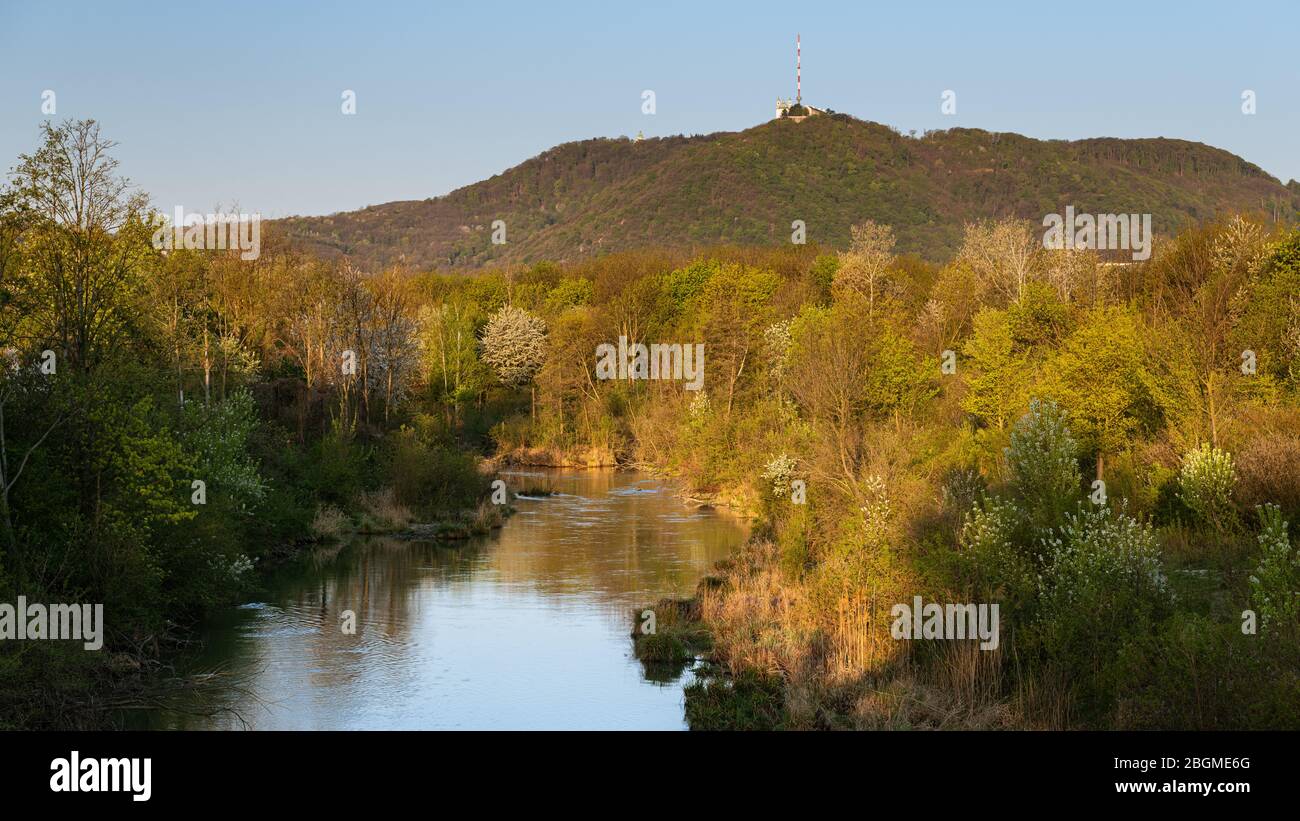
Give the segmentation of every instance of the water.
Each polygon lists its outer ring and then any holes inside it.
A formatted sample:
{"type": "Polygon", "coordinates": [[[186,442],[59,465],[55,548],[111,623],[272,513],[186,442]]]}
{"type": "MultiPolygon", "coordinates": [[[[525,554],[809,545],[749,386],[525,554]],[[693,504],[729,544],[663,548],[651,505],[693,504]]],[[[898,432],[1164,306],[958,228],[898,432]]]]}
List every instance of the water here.
{"type": "Polygon", "coordinates": [[[642,474],[607,471],[534,471],[502,475],[512,488],[542,485],[557,490],[558,496],[516,500],[517,513],[493,536],[462,543],[420,544],[381,538],[367,539],[278,574],[261,597],[220,616],[206,632],[204,650],[184,666],[188,672],[221,671],[223,683],[214,690],[137,715],[132,723],[169,728],[337,729],[684,729],[682,690],[692,673],[646,671],[631,654],[631,611],[666,596],[690,596],[699,578],[743,541],[744,525],[726,513],[693,509],[674,496],[671,487],[642,474]],[[339,616],[347,609],[356,612],[356,635],[344,634],[339,616]]]}

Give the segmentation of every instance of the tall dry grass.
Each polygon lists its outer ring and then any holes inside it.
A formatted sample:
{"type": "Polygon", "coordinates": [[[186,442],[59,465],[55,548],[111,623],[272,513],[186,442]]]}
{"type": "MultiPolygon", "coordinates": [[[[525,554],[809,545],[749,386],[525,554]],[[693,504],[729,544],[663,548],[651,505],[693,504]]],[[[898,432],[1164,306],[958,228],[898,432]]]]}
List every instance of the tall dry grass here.
{"type": "Polygon", "coordinates": [[[796,579],[781,571],[777,547],[767,541],[750,542],[725,571],[722,583],[701,591],[701,616],[713,635],[715,659],[733,676],[756,672],[782,681],[789,726],[798,728],[849,727],[860,729],[1003,729],[1028,727],[1027,707],[1049,718],[1032,726],[1065,726],[1063,688],[1044,688],[1017,694],[1006,679],[1006,644],[995,650],[980,650],[978,640],[926,642],[924,653],[919,650],[921,643],[895,640],[891,634],[893,605],[910,599],[906,573],[880,574],[870,587],[839,584],[837,597],[827,604],[826,580],[815,577],[796,579]]]}

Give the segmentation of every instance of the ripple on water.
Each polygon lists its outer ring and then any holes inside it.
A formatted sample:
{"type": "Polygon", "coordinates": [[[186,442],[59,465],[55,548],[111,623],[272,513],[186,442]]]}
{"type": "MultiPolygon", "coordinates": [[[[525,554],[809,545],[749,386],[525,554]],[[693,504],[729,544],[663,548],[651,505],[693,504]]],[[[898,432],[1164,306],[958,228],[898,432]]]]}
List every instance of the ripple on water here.
{"type": "MultiPolygon", "coordinates": [[[[264,601],[247,602],[213,642],[209,665],[238,667],[249,679],[225,697],[260,729],[430,729],[434,728],[557,729],[680,729],[683,725],[681,680],[649,681],[630,652],[627,618],[634,606],[689,593],[698,578],[742,541],[744,529],[724,517],[685,508],[669,487],[637,475],[588,472],[511,471],[514,477],[545,477],[546,486],[565,491],[545,498],[521,498],[517,513],[492,537],[456,545],[406,545],[342,550],[335,559],[276,576],[264,601]],[[344,636],[338,620],[343,609],[355,609],[357,633],[344,636]]],[[[215,718],[207,726],[230,726],[215,718]]]]}

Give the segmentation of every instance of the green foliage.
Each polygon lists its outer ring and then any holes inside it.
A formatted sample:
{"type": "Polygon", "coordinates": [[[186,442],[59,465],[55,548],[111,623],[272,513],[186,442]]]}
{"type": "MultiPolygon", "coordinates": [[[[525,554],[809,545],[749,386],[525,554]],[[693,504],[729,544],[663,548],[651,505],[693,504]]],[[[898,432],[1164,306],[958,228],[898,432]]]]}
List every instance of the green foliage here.
{"type": "Polygon", "coordinates": [[[1137,322],[1131,311],[1114,307],[1094,309],[1085,314],[1076,330],[1065,340],[1049,367],[1052,377],[1050,393],[1068,412],[1071,426],[1084,452],[1102,455],[1120,450],[1137,435],[1155,429],[1159,424],[1159,413],[1149,391],[1150,376],[1146,368],[1137,322]]]}
{"type": "Polygon", "coordinates": [[[691,729],[704,731],[771,730],[783,728],[787,721],[784,703],[784,692],[779,679],[745,672],[738,678],[706,677],[695,681],[685,687],[685,707],[687,723],[691,729]]]}
{"type": "Polygon", "coordinates": [[[265,497],[266,487],[248,450],[250,438],[260,423],[251,393],[245,390],[230,395],[224,400],[208,406],[194,400],[186,404],[183,415],[181,440],[186,450],[194,455],[196,478],[202,478],[214,492],[228,495],[236,500],[240,508],[246,510],[265,497]]]}
{"type": "Polygon", "coordinates": [[[590,279],[566,277],[558,282],[554,288],[550,290],[546,297],[545,304],[547,311],[554,315],[575,307],[589,305],[594,297],[594,288],[590,279]]]}
{"type": "Polygon", "coordinates": [[[1039,615],[1030,632],[1031,645],[1040,649],[1046,662],[1072,682],[1083,713],[1093,715],[1112,704],[1115,692],[1123,683],[1117,657],[1154,630],[1172,611],[1172,602],[1155,537],[1149,527],[1126,515],[1103,507],[1068,515],[1060,532],[1041,541],[1044,569],[1039,578],[1039,615]]]}
{"type": "Polygon", "coordinates": [[[341,506],[349,504],[354,496],[363,488],[366,471],[366,455],[353,437],[335,425],[328,434],[322,437],[312,446],[310,458],[313,464],[311,487],[315,495],[323,501],[341,506]]]}
{"type": "Polygon", "coordinates": [[[836,115],[813,117],[796,125],[772,121],[739,132],[640,140],[598,138],[559,145],[502,173],[434,200],[393,202],[345,214],[284,219],[285,232],[308,247],[332,254],[343,248],[360,264],[381,267],[401,259],[420,269],[583,258],[660,243],[768,245],[788,239],[791,204],[809,227],[811,240],[845,248],[853,224],[869,219],[894,226],[900,253],[916,253],[931,261],[952,258],[961,243],[963,225],[975,219],[1012,214],[1037,221],[1072,201],[1080,213],[1153,213],[1155,234],[1164,237],[1210,213],[1254,210],[1271,198],[1282,204],[1281,222],[1295,219],[1295,197],[1277,181],[1236,155],[1201,144],[1169,139],[1041,140],[964,128],[933,131],[913,140],[881,124],[836,115]],[[510,225],[510,243],[493,246],[487,213],[510,225]]]}
{"type": "Polygon", "coordinates": [[[996,600],[1008,602],[1018,613],[1033,602],[1035,591],[1036,567],[1030,555],[1019,543],[1022,521],[1021,513],[1010,501],[989,498],[972,507],[960,534],[961,573],[975,590],[996,600]]]}
{"type": "Polygon", "coordinates": [[[1276,631],[1294,636],[1300,628],[1300,550],[1293,550],[1287,535],[1288,523],[1283,519],[1280,508],[1269,505],[1259,508],[1261,528],[1258,538],[1261,553],[1259,563],[1254,573],[1250,576],[1251,600],[1259,615],[1261,626],[1265,632],[1276,631]]]}
{"type": "MultiPolygon", "coordinates": [[[[757,652],[725,659],[735,672],[759,658],[763,675],[705,676],[687,692],[687,715],[694,727],[786,726],[784,679],[828,717],[862,703],[853,687],[893,674],[884,656],[848,664],[839,654],[873,628],[836,622],[841,604],[928,586],[1001,601],[1016,661],[981,663],[994,696],[1069,681],[1084,726],[1295,726],[1296,557],[1279,510],[1264,508],[1257,556],[1246,552],[1232,501],[1297,508],[1296,369],[1300,356],[1300,236],[1234,219],[1184,232],[1144,265],[1092,269],[1090,282],[1065,281],[1031,252],[1014,272],[893,257],[892,242],[935,258],[956,249],[964,222],[994,213],[1038,216],[1059,208],[1059,191],[1093,191],[1107,211],[1156,211],[1172,222],[1234,202],[1253,204],[1276,183],[1224,153],[1172,141],[1043,143],[960,128],[910,140],[876,125],[830,116],[733,135],[570,144],[494,179],[433,202],[392,204],[352,215],[284,222],[291,232],[348,253],[349,262],[308,258],[269,241],[255,264],[201,251],[154,253],[141,204],[108,163],[70,175],[74,141],[93,139],[93,123],[51,127],[0,199],[0,348],[27,364],[45,347],[59,352],[58,375],[0,367],[0,449],[25,466],[0,513],[0,586],[108,604],[111,652],[137,652],[139,638],[174,633],[239,593],[259,563],[292,554],[321,505],[356,514],[359,496],[386,485],[415,518],[463,518],[489,491],[477,454],[533,446],[565,455],[596,451],[677,474],[690,491],[757,512],[775,548],[752,562],[769,588],[722,604],[760,614],[734,634],[759,636],[757,652]],[[618,338],[706,345],[706,388],[594,378],[593,350],[618,338]],[[112,219],[81,232],[48,213],[43,192],[66,198],[86,179],[112,219]],[[1111,508],[1081,509],[1080,458],[1110,465],[1111,508]],[[416,266],[527,261],[466,276],[364,269],[397,253],[416,266]],[[1248,596],[1275,640],[1243,642],[1232,623],[1248,596]],[[488,203],[512,230],[509,246],[492,246],[479,226],[488,203]],[[792,201],[814,232],[822,248],[786,243],[792,201]],[[1260,356],[1257,377],[1238,376],[1234,355],[1248,346],[1260,356]],[[849,255],[827,253],[869,220],[878,223],[849,255]],[[963,351],[957,374],[941,375],[934,356],[947,349],[963,351]],[[1174,474],[1178,453],[1207,438],[1233,450],[1197,449],[1174,474]],[[1167,524],[1163,559],[1142,516],[1167,524]],[[338,350],[358,353],[358,374],[340,374],[338,350]],[[808,505],[790,503],[792,479],[808,481],[808,505]],[[620,253],[670,236],[681,248],[620,253]],[[1162,578],[1165,561],[1179,572],[1177,601],[1162,578]],[[987,487],[1005,454],[1009,487],[987,487]],[[193,480],[207,482],[207,504],[190,504],[193,480]],[[928,176],[942,166],[947,181],[937,201],[928,176]],[[723,238],[741,245],[688,253],[723,238]],[[1148,202],[1156,182],[1170,208],[1148,202]]],[[[41,651],[22,660],[0,647],[0,725],[24,723],[2,706],[10,693],[26,693],[28,717],[55,722],[61,700],[89,699],[102,668],[41,651]]],[[[681,661],[693,645],[667,633],[644,652],[681,661]]]]}
{"type": "Polygon", "coordinates": [[[1030,375],[1030,363],[1024,354],[1017,351],[1007,311],[984,308],[974,318],[974,331],[963,350],[974,373],[968,380],[968,391],[963,400],[963,408],[983,421],[1000,429],[1025,405],[1025,392],[1030,375]]]}
{"type": "Polygon", "coordinates": [[[1289,385],[1292,390],[1300,389],[1300,297],[1300,230],[1290,234],[1277,244],[1262,266],[1262,271],[1246,283],[1238,303],[1242,315],[1234,337],[1240,348],[1256,352],[1258,373],[1289,385]]]}
{"type": "Polygon", "coordinates": [[[782,572],[791,578],[799,579],[813,562],[813,548],[810,537],[811,522],[808,505],[793,505],[790,514],[781,520],[777,530],[777,544],[780,555],[780,564],[782,572]]]}
{"type": "Polygon", "coordinates": [[[1120,652],[1113,675],[1116,682],[1116,708],[1108,725],[1117,729],[1272,730],[1300,728],[1300,680],[1294,668],[1295,642],[1261,642],[1259,636],[1243,635],[1237,621],[1179,610],[1146,636],[1138,636],[1120,652]]]}
{"type": "Polygon", "coordinates": [[[389,473],[393,478],[393,487],[396,500],[423,518],[436,518],[474,508],[488,493],[489,480],[478,471],[476,459],[471,455],[442,446],[426,444],[411,429],[401,429],[390,437],[389,473]]]}
{"type": "Polygon", "coordinates": [[[1066,423],[1065,413],[1055,402],[1035,399],[1030,404],[1030,411],[1016,423],[1011,435],[1011,443],[1006,452],[1012,485],[1036,535],[1059,524],[1062,516],[1076,504],[1079,497],[1080,478],[1076,457],[1077,446],[1066,423]]]}

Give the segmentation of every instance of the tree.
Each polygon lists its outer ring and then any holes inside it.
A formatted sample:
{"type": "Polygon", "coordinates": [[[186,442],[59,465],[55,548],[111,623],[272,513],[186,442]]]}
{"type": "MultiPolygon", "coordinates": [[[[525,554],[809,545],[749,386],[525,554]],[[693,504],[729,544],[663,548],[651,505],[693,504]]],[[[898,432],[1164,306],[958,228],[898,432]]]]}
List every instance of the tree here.
{"type": "Polygon", "coordinates": [[[967,377],[968,390],[962,401],[963,409],[979,417],[987,424],[1003,429],[1013,414],[1022,407],[1030,375],[1028,359],[1016,350],[1007,311],[985,308],[974,318],[974,332],[963,349],[973,374],[967,377]]]}
{"type": "MultiPolygon", "coordinates": [[[[480,344],[482,360],[495,370],[501,382],[508,387],[519,388],[531,383],[545,362],[546,324],[542,319],[524,310],[506,305],[492,316],[484,329],[480,344]]],[[[536,416],[535,388],[532,392],[532,416],[536,416]]]]}
{"type": "Polygon", "coordinates": [[[967,225],[963,243],[957,259],[970,266],[984,287],[1002,295],[1009,301],[1020,301],[1028,283],[1037,276],[1041,266],[1043,250],[1041,240],[1029,222],[1008,218],[993,222],[983,221],[967,225]]]}
{"type": "Polygon", "coordinates": [[[454,293],[431,305],[426,305],[420,312],[422,351],[421,371],[427,391],[443,406],[448,426],[458,423],[460,405],[480,393],[493,377],[477,354],[478,341],[474,333],[479,315],[477,306],[461,293],[454,293]]]}
{"type": "Polygon", "coordinates": [[[725,387],[727,400],[725,417],[729,419],[742,379],[754,370],[751,360],[763,348],[763,331],[770,324],[771,314],[770,300],[779,285],[778,277],[769,270],[747,266],[730,264],[724,266],[706,282],[700,295],[700,310],[699,333],[704,345],[709,370],[725,387]]]}
{"type": "Polygon", "coordinates": [[[384,422],[388,422],[394,398],[402,393],[408,372],[415,359],[411,342],[415,334],[416,325],[412,316],[413,309],[410,283],[401,270],[390,268],[368,281],[374,307],[374,352],[384,383],[384,422]]]}
{"type": "Polygon", "coordinates": [[[599,343],[599,334],[591,311],[584,307],[576,307],[564,312],[552,322],[547,341],[548,354],[536,380],[543,396],[549,399],[557,423],[561,433],[566,431],[566,420],[580,408],[584,429],[590,433],[592,426],[587,407],[598,402],[600,397],[596,387],[592,352],[599,343]]]}
{"type": "Polygon", "coordinates": [[[5,198],[11,212],[20,215],[21,232],[14,241],[23,255],[13,287],[26,310],[24,339],[38,351],[47,346],[58,355],[58,374],[70,378],[69,437],[75,452],[73,477],[84,522],[96,522],[94,513],[101,486],[95,474],[99,429],[93,416],[100,368],[109,360],[121,356],[125,341],[141,321],[147,274],[159,257],[150,244],[152,228],[147,219],[146,198],[117,173],[117,162],[110,153],[116,144],[103,138],[94,120],[77,120],[56,127],[47,122],[42,126],[43,144],[34,154],[21,154],[5,198]]]}
{"type": "Polygon", "coordinates": [[[864,376],[871,367],[871,348],[869,340],[860,331],[860,319],[841,304],[830,309],[808,308],[798,317],[793,325],[789,384],[801,414],[816,432],[817,455],[811,466],[816,478],[822,478],[858,504],[866,500],[859,481],[866,444],[862,423],[869,406],[868,390],[864,376]]]}
{"type": "Polygon", "coordinates": [[[850,249],[840,256],[840,266],[835,274],[834,288],[841,291],[847,290],[857,293],[866,299],[869,319],[874,319],[874,309],[878,298],[885,293],[889,271],[895,260],[893,251],[896,241],[892,227],[869,220],[852,227],[850,249]]]}
{"type": "Polygon", "coordinates": [[[1049,365],[1049,392],[1068,413],[1072,429],[1086,449],[1096,455],[1096,477],[1103,480],[1105,454],[1120,450],[1142,431],[1155,428],[1157,409],[1149,388],[1151,377],[1145,366],[1137,321],[1127,309],[1101,308],[1089,312],[1049,365]]]}
{"type": "Polygon", "coordinates": [[[26,287],[31,289],[32,324],[34,335],[57,344],[70,369],[85,376],[91,374],[128,331],[137,312],[145,271],[156,256],[148,242],[152,232],[146,221],[146,199],[124,178],[117,176],[117,162],[109,153],[117,144],[102,138],[94,120],[79,120],[57,126],[43,124],[44,144],[32,155],[21,155],[11,178],[18,197],[25,201],[30,220],[22,240],[26,262],[26,287]]]}

